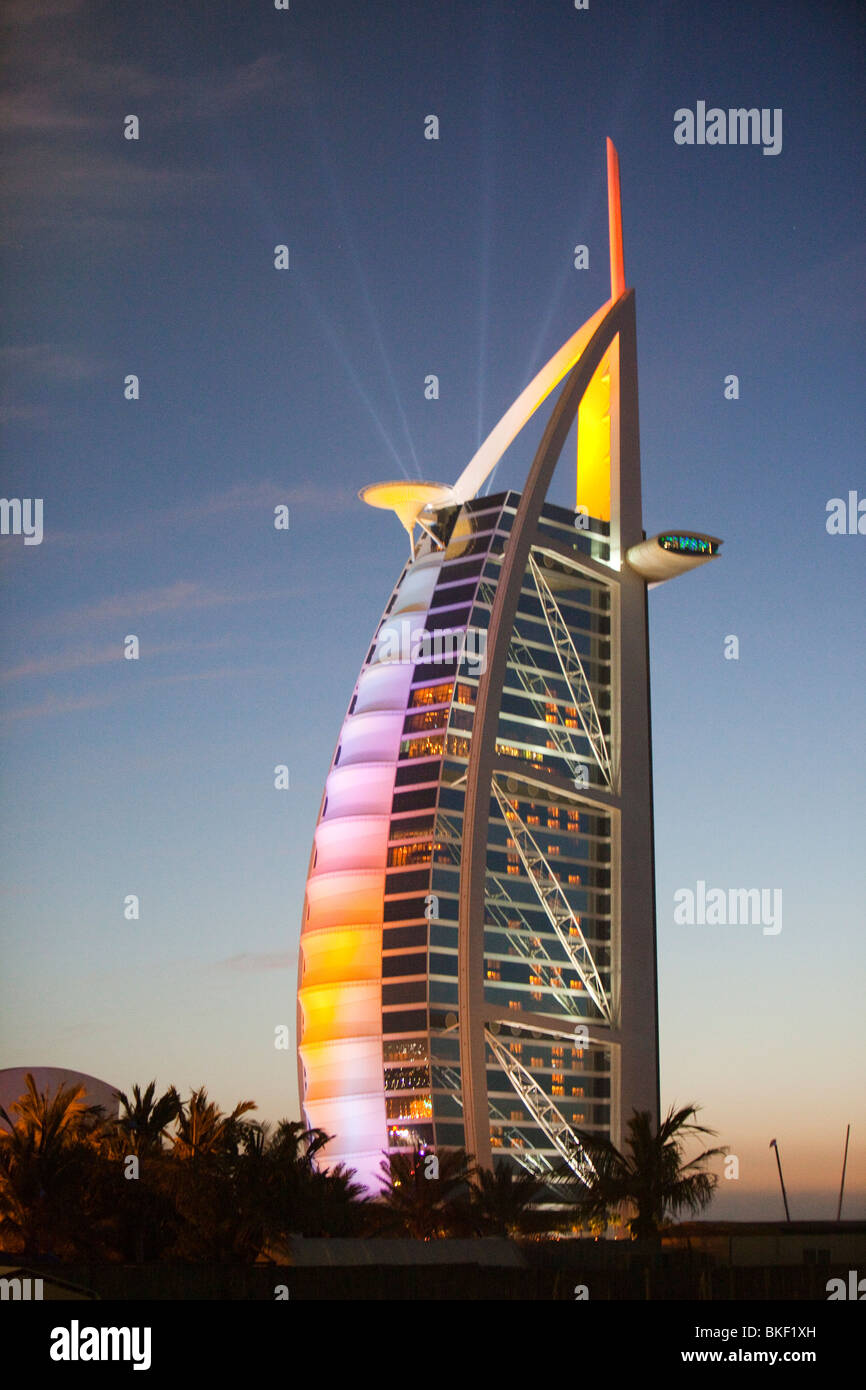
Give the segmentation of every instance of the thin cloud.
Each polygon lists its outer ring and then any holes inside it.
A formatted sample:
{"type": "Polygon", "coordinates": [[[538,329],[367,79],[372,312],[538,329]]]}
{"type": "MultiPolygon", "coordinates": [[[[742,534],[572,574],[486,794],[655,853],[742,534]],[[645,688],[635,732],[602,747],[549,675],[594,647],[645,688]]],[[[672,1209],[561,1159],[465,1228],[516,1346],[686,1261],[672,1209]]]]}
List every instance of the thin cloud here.
{"type": "Polygon", "coordinates": [[[256,602],[266,598],[286,597],[283,591],[270,595],[259,592],[243,593],[210,589],[199,582],[180,580],[170,585],[109,596],[94,603],[63,611],[47,621],[50,626],[59,625],[63,627],[79,624],[92,624],[120,620],[125,622],[158,614],[190,612],[194,610],[248,602],[256,602]]]}
{"type": "Polygon", "coordinates": [[[199,504],[189,504],[173,510],[177,519],[185,521],[191,518],[233,512],[239,509],[248,510],[273,507],[281,503],[294,507],[332,511],[341,510],[357,502],[357,495],[350,490],[308,483],[286,487],[268,480],[252,484],[236,484],[223,493],[209,495],[199,504]]]}
{"type": "Polygon", "coordinates": [[[134,522],[94,530],[50,531],[46,533],[44,544],[78,550],[86,546],[102,550],[124,547],[137,538],[164,533],[171,528],[205,524],[210,520],[226,516],[261,512],[272,525],[274,507],[281,504],[288,505],[290,514],[290,527],[298,523],[301,512],[308,521],[310,514],[332,514],[360,506],[357,495],[350,489],[305,482],[299,486],[283,485],[273,480],[263,480],[256,483],[239,483],[221,492],[205,494],[199,499],[191,499],[174,506],[154,511],[142,510],[134,522]]]}
{"type": "Polygon", "coordinates": [[[254,667],[238,668],[224,667],[215,670],[159,677],[139,682],[134,689],[127,687],[110,692],[91,693],[79,696],[50,696],[37,703],[0,712],[0,720],[9,723],[73,713],[87,712],[119,704],[126,704],[146,692],[159,687],[194,683],[236,679],[273,674],[270,667],[254,667]]]}
{"type": "Polygon", "coordinates": [[[78,351],[70,351],[57,344],[47,343],[32,344],[9,344],[0,348],[0,369],[7,381],[12,374],[28,377],[47,379],[55,381],[81,381],[94,377],[112,365],[106,361],[78,351]]]}
{"type": "Polygon", "coordinates": [[[2,21],[4,26],[10,28],[24,27],[42,20],[61,18],[81,10],[86,0],[7,0],[3,8],[2,21]]]}
{"type": "Polygon", "coordinates": [[[11,209],[9,220],[13,226],[20,225],[25,215],[43,215],[47,224],[57,226],[57,203],[64,208],[63,226],[75,225],[78,218],[88,218],[96,223],[112,214],[138,218],[146,214],[161,218],[166,204],[179,205],[194,202],[199,192],[215,185],[216,175],[208,170],[169,166],[163,163],[151,167],[142,159],[134,161],[115,154],[82,151],[73,159],[55,145],[40,144],[38,148],[19,149],[5,156],[2,166],[6,205],[14,199],[25,205],[17,218],[11,209]]]}
{"type": "Polygon", "coordinates": [[[25,423],[32,426],[52,427],[58,423],[58,414],[55,407],[46,405],[31,404],[29,405],[12,406],[6,405],[0,406],[0,424],[25,423]]]}
{"type": "Polygon", "coordinates": [[[294,969],[298,961],[298,950],[292,952],[272,953],[244,953],[230,957],[215,963],[215,968],[238,972],[253,972],[294,969]]]}
{"type": "MultiPolygon", "coordinates": [[[[0,673],[0,681],[9,682],[14,680],[44,677],[54,677],[75,671],[116,663],[123,659],[122,645],[118,640],[99,648],[90,646],[51,653],[44,657],[32,659],[0,673]]],[[[172,642],[159,645],[148,645],[147,654],[149,659],[159,656],[193,650],[189,642],[172,642]]],[[[211,639],[207,643],[196,641],[193,647],[196,652],[226,646],[230,639],[211,639]]]]}
{"type": "Polygon", "coordinates": [[[87,711],[104,708],[117,702],[119,694],[103,692],[77,696],[49,696],[37,703],[0,712],[0,718],[5,722],[18,722],[24,720],[87,711]]]}
{"type": "MultiPolygon", "coordinates": [[[[54,46],[18,44],[15,71],[25,75],[0,98],[0,131],[24,144],[47,135],[61,138],[66,131],[80,138],[82,131],[107,134],[114,130],[122,141],[122,125],[118,115],[118,98],[122,107],[121,116],[136,114],[143,123],[143,130],[150,132],[227,115],[250,101],[266,98],[273,107],[296,98],[294,86],[284,60],[277,54],[266,54],[241,65],[177,77],[124,62],[94,62],[81,52],[73,62],[59,36],[54,46]]],[[[76,149],[76,170],[80,156],[87,153],[76,149]]]]}
{"type": "Polygon", "coordinates": [[[4,20],[10,38],[7,81],[0,97],[0,126],[5,148],[0,169],[5,195],[5,237],[16,243],[37,231],[62,229],[64,236],[122,235],[128,239],[150,237],[167,216],[198,206],[216,189],[225,190],[232,176],[221,165],[203,166],[200,153],[166,162],[167,139],[176,149],[182,143],[171,138],[175,130],[234,116],[247,105],[266,103],[271,110],[307,102],[314,84],[300,59],[269,51],[242,63],[228,59],[182,75],[119,57],[94,58],[93,17],[71,0],[13,0],[5,6],[4,20]],[[123,121],[131,113],[141,121],[140,141],[125,141],[123,121]],[[38,25],[37,20],[50,17],[56,22],[38,25]]]}

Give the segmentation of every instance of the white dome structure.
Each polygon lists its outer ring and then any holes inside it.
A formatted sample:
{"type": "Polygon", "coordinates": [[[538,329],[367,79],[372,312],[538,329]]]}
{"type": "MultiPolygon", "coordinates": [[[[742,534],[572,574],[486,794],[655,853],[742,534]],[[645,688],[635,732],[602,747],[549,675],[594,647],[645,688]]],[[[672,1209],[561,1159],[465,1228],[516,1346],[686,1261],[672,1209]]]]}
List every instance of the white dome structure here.
{"type": "MultiPolygon", "coordinates": [[[[12,1115],[11,1107],[26,1091],[26,1077],[28,1073],[32,1075],[38,1091],[53,1096],[61,1085],[72,1086],[81,1085],[85,1087],[84,1099],[88,1105],[100,1105],[108,1117],[116,1117],[119,1111],[119,1103],[113,1093],[117,1088],[105,1081],[85,1073],[58,1067],[34,1066],[0,1069],[0,1106],[12,1115]]],[[[0,1116],[0,1130],[9,1128],[0,1116]]]]}

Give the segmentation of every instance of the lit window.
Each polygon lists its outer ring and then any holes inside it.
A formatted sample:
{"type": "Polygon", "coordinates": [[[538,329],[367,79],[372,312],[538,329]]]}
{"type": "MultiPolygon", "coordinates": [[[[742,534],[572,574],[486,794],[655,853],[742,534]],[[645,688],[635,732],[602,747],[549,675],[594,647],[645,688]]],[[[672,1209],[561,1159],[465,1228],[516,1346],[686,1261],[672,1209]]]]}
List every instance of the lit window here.
{"type": "MultiPolygon", "coordinates": [[[[398,867],[410,864],[429,863],[432,857],[433,843],[429,841],[421,841],[417,843],[392,847],[388,852],[387,864],[391,867],[398,867]]],[[[436,848],[442,848],[437,842],[436,848]]]]}
{"type": "Polygon", "coordinates": [[[410,707],[421,705],[442,704],[450,701],[453,691],[453,683],[447,683],[434,686],[423,687],[413,691],[410,700],[410,707]]]}
{"type": "Polygon", "coordinates": [[[404,733],[412,733],[419,732],[433,728],[439,728],[444,727],[447,717],[447,710],[424,710],[408,717],[404,729],[404,733]]]}
{"type": "Polygon", "coordinates": [[[417,1061],[424,1062],[428,1061],[427,1044],[425,1040],[419,1040],[406,1039],[385,1042],[383,1048],[384,1062],[402,1062],[417,1061]]]}
{"type": "Polygon", "coordinates": [[[390,840],[397,841],[413,840],[421,838],[431,838],[435,824],[433,815],[424,816],[392,820],[390,828],[390,840]]]}
{"type": "Polygon", "coordinates": [[[440,755],[443,750],[443,735],[406,739],[401,742],[400,749],[400,759],[440,755]]]}
{"type": "Polygon", "coordinates": [[[432,1115],[432,1099],[428,1096],[410,1096],[406,1097],[386,1097],[386,1119],[427,1119],[432,1115]]]}
{"type": "Polygon", "coordinates": [[[584,1095],[584,1087],[572,1086],[571,1093],[573,1097],[578,1097],[582,1098],[584,1095]]]}
{"type": "Polygon", "coordinates": [[[430,1075],[428,1066],[409,1067],[389,1068],[385,1070],[384,1079],[385,1089],[389,1091],[418,1090],[430,1087],[430,1075]]]}

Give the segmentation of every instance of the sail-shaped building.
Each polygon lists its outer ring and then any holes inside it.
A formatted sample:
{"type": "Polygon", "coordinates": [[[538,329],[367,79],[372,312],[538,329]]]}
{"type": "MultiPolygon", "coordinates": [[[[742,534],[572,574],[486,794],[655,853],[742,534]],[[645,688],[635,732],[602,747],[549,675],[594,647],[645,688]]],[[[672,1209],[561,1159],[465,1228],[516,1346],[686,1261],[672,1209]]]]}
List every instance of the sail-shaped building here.
{"type": "Polygon", "coordinates": [[[564,344],[514,402],[454,484],[388,482],[363,490],[364,501],[394,510],[410,534],[410,553],[372,639],[339,736],[316,827],[303,911],[298,990],[299,1085],[305,1121],[334,1136],[324,1153],[327,1163],[347,1163],[375,1193],[384,1152],[465,1147],[486,1167],[500,1156],[541,1177],[566,1163],[579,1179],[588,1173],[578,1131],[607,1135],[618,1145],[632,1109],[659,1111],[658,1046],[647,588],[714,558],[719,539],[674,529],[647,539],[642,527],[634,295],[625,285],[617,154],[607,141],[611,298],[564,344]],[[522,491],[481,496],[482,485],[524,425],[561,384],[522,491]],[[546,501],[551,478],[576,419],[577,477],[574,510],[546,501]]]}

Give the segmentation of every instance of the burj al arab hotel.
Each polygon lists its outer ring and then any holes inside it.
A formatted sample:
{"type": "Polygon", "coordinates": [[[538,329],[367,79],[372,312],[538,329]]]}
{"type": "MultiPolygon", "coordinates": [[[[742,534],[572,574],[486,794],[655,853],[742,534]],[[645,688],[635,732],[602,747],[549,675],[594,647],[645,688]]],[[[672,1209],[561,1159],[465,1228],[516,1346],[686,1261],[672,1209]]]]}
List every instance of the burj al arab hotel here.
{"type": "Polygon", "coordinates": [[[453,484],[386,482],[363,489],[365,503],[394,510],[409,534],[409,554],[374,633],[338,738],[316,825],[303,910],[298,993],[299,1084],[305,1122],[332,1135],[323,1161],[350,1165],[374,1194],[385,1152],[464,1147],[486,1168],[501,1157],[543,1178],[566,1163],[580,1180],[588,1171],[579,1131],[608,1136],[618,1145],[633,1108],[659,1114],[659,1082],[647,590],[717,556],[718,538],[673,528],[647,539],[642,526],[634,292],[625,286],[617,153],[607,141],[611,297],[559,349],[512,404],[453,484]],[[483,486],[510,443],[559,386],[522,490],[481,495],[483,486]],[[545,500],[561,453],[576,434],[575,510],[545,500]]]}

